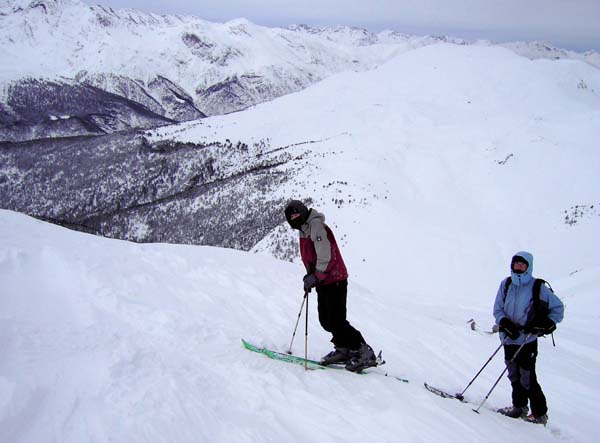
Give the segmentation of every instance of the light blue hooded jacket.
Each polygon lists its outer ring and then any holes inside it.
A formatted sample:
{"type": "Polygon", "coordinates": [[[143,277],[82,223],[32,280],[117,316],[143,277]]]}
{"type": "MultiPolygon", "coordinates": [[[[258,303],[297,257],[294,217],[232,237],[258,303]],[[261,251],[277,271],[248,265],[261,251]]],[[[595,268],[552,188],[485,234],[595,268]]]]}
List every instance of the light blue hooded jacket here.
{"type": "MultiPolygon", "coordinates": [[[[533,268],[533,257],[531,253],[523,251],[515,253],[515,256],[523,257],[529,264],[527,271],[522,274],[516,274],[511,270],[511,281],[505,300],[504,295],[504,290],[505,280],[502,281],[496,295],[494,307],[494,316],[498,325],[502,318],[507,317],[514,323],[519,326],[523,326],[526,324],[529,312],[533,307],[533,287],[535,279],[532,274],[533,268]]],[[[549,313],[548,317],[555,323],[562,321],[564,314],[564,306],[562,302],[547,286],[543,284],[540,289],[540,301],[548,303],[549,313]]],[[[502,331],[499,336],[504,344],[515,344],[519,345],[524,343],[528,334],[522,332],[516,340],[511,340],[502,331]]],[[[532,342],[537,339],[537,335],[531,335],[526,342],[532,342]]]]}

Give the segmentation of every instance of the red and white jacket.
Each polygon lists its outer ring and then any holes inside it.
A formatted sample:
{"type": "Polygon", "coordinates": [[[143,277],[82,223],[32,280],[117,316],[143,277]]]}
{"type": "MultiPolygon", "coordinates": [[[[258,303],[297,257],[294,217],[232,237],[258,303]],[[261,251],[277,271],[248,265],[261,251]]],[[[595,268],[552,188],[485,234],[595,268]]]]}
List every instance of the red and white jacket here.
{"type": "Polygon", "coordinates": [[[302,226],[300,230],[300,251],[302,260],[308,273],[314,273],[321,281],[318,286],[325,285],[348,279],[348,273],[333,233],[329,227],[325,224],[325,216],[314,209],[311,209],[307,221],[302,226]]]}

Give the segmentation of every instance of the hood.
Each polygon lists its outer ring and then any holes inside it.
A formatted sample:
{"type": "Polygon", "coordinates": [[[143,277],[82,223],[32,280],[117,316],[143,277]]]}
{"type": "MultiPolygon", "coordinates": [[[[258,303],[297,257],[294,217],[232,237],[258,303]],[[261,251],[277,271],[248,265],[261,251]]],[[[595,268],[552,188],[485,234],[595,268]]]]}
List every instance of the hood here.
{"type": "Polygon", "coordinates": [[[287,220],[290,226],[294,229],[300,229],[303,224],[307,222],[309,214],[309,209],[301,201],[297,200],[291,200],[286,206],[284,212],[287,220]]]}
{"type": "Polygon", "coordinates": [[[305,223],[310,224],[313,220],[318,219],[322,220],[320,221],[324,223],[325,223],[325,218],[324,214],[319,212],[313,208],[311,208],[309,212],[309,215],[305,223]]]}
{"type": "MultiPolygon", "coordinates": [[[[513,259],[516,256],[520,256],[526,260],[528,264],[528,269],[522,274],[517,274],[512,271],[512,265],[510,270],[512,283],[518,286],[520,285],[529,283],[533,278],[532,274],[533,268],[533,255],[526,251],[519,251],[513,255],[513,259]]],[[[512,264],[512,258],[511,261],[512,264]]]]}

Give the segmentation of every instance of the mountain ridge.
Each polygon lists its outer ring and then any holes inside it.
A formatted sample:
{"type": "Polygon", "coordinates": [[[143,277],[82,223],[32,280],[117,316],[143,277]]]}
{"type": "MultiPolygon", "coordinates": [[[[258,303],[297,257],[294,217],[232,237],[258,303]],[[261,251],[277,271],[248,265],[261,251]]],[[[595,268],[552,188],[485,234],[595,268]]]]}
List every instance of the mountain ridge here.
{"type": "MultiPolygon", "coordinates": [[[[176,121],[186,121],[233,112],[303,89],[335,73],[373,69],[399,53],[443,41],[464,44],[491,45],[484,41],[471,42],[447,37],[418,37],[391,31],[373,33],[361,28],[343,27],[319,28],[297,25],[286,28],[269,28],[256,25],[245,19],[237,19],[224,23],[213,23],[191,16],[159,15],[127,9],[116,10],[102,6],[88,6],[76,0],[56,0],[36,1],[12,0],[3,2],[0,18],[0,52],[4,62],[0,72],[0,97],[6,107],[9,100],[22,100],[11,91],[21,90],[26,77],[51,83],[61,80],[94,86],[146,107],[159,116],[176,121]]],[[[531,57],[581,59],[600,67],[600,54],[580,54],[551,47],[545,44],[508,44],[513,51],[531,57]]],[[[54,128],[49,121],[34,129],[39,122],[30,121],[24,116],[16,116],[27,129],[16,133],[9,127],[0,127],[0,140],[26,140],[28,134],[68,136],[69,132],[54,128]]],[[[57,109],[46,109],[42,103],[29,103],[49,115],[57,113],[57,109]]]]}

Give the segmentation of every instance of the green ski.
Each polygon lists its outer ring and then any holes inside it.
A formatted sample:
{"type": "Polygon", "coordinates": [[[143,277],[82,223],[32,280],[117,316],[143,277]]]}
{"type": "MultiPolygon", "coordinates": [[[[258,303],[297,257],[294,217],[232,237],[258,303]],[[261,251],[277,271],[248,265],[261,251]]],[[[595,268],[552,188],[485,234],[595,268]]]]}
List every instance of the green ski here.
{"type": "Polygon", "coordinates": [[[306,362],[308,368],[313,369],[327,369],[327,367],[320,365],[319,361],[311,360],[307,360],[301,357],[296,356],[276,351],[270,350],[266,348],[260,348],[242,339],[242,343],[245,348],[251,351],[266,355],[269,358],[277,360],[299,365],[304,366],[306,362]]]}
{"type": "MultiPolygon", "coordinates": [[[[326,369],[345,370],[344,365],[335,365],[323,366],[317,361],[308,359],[308,360],[298,356],[290,355],[286,353],[279,352],[256,346],[243,339],[241,339],[243,346],[247,349],[254,352],[262,354],[272,359],[303,366],[306,364],[309,369],[326,369]]],[[[358,374],[364,375],[369,374],[374,374],[392,378],[401,382],[408,383],[407,379],[388,374],[387,372],[380,372],[370,371],[371,367],[358,374]]]]}

